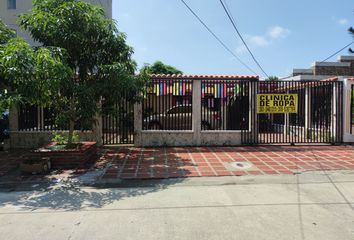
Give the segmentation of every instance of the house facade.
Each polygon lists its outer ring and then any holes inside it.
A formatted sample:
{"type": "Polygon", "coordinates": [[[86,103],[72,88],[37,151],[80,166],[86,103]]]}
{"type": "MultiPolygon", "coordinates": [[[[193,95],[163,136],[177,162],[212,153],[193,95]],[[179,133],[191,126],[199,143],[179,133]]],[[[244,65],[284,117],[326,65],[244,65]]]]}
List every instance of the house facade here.
{"type": "MultiPolygon", "coordinates": [[[[17,21],[18,16],[21,14],[31,10],[33,5],[32,4],[32,0],[4,0],[0,2],[0,19],[10,28],[16,31],[17,36],[24,38],[31,46],[37,46],[40,44],[33,40],[28,32],[24,31],[18,26],[17,21]]],[[[85,0],[95,5],[101,5],[105,10],[107,18],[112,18],[112,0],[85,0]]]]}
{"type": "Polygon", "coordinates": [[[294,68],[293,71],[292,76],[283,79],[286,80],[320,80],[335,76],[351,77],[354,76],[354,56],[338,56],[337,61],[331,62],[314,62],[310,68],[304,68],[306,69],[298,68],[294,68]]]}

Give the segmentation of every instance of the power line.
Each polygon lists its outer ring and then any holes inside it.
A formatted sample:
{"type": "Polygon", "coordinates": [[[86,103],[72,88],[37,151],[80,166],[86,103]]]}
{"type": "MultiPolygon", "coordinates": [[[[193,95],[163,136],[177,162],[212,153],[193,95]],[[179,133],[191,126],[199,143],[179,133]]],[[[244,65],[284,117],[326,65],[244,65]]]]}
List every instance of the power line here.
{"type": "Polygon", "coordinates": [[[237,28],[235,23],[233,19],[234,18],[230,16],[230,14],[226,8],[222,0],[219,0],[224,10],[233,26],[236,32],[245,46],[247,50],[250,54],[252,58],[257,65],[266,76],[269,77],[255,57],[253,53],[251,51],[247,44],[243,38],[241,34],[237,28]]]}
{"type": "Polygon", "coordinates": [[[181,1],[186,7],[198,20],[207,30],[210,34],[212,34],[215,39],[233,56],[234,57],[245,67],[254,74],[259,75],[253,70],[245,63],[232,51],[231,51],[229,47],[227,47],[225,43],[211,30],[197,14],[191,8],[184,0],[181,0],[181,1]]]}
{"type": "MultiPolygon", "coordinates": [[[[354,41],[351,42],[340,49],[334,53],[332,54],[328,57],[321,61],[320,63],[322,63],[326,61],[339,53],[354,43],[354,41]]],[[[291,77],[292,77],[292,74],[286,77],[280,78],[281,80],[284,79],[291,77]]],[[[306,69],[310,69],[312,68],[308,68],[306,69]]]]}
{"type": "Polygon", "coordinates": [[[325,59],[321,61],[321,63],[326,61],[327,60],[331,58],[337,54],[342,51],[346,48],[353,44],[354,42],[353,40],[352,42],[348,44],[342,48],[331,55],[325,59]]]}

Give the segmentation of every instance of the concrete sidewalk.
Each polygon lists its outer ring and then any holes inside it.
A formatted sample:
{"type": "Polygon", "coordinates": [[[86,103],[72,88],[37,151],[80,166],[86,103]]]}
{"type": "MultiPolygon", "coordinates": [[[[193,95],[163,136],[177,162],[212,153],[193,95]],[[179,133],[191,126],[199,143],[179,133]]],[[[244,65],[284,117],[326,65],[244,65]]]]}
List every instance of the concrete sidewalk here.
{"type": "Polygon", "coordinates": [[[101,180],[128,179],[149,179],[160,178],[193,177],[229,176],[260,175],[291,174],[308,171],[319,170],[354,170],[354,148],[350,145],[341,145],[337,146],[323,145],[283,146],[269,145],[265,146],[214,147],[172,147],[150,148],[106,148],[102,157],[108,163],[101,180]],[[238,167],[239,164],[244,165],[248,165],[250,167],[238,167]]]}
{"type": "Polygon", "coordinates": [[[83,188],[75,185],[59,184],[41,189],[36,186],[27,191],[9,192],[0,192],[0,232],[3,239],[145,239],[157,239],[265,239],[333,239],[350,240],[354,239],[354,171],[318,171],[293,175],[255,176],[204,178],[181,178],[160,180],[123,182],[115,188],[83,188]]]}

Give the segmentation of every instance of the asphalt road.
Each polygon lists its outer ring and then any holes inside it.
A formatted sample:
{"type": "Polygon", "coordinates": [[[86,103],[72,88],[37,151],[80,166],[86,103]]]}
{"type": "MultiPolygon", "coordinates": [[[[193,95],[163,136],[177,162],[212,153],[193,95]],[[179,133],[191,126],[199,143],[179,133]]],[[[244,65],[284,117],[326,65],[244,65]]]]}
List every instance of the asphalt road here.
{"type": "Polygon", "coordinates": [[[252,239],[256,240],[265,239],[327,239],[354,240],[354,171],[337,171],[333,172],[311,172],[295,175],[273,176],[194,178],[188,178],[160,181],[124,183],[109,188],[81,187],[74,184],[57,184],[50,186],[35,185],[27,189],[0,192],[0,238],[8,240],[43,239],[145,239],[195,239],[252,239]]]}

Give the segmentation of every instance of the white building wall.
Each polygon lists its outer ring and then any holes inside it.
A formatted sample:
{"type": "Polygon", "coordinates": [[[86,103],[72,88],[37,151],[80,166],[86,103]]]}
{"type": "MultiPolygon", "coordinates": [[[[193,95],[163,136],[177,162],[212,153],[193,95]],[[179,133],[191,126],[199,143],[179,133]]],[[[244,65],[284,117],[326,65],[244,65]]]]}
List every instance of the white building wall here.
{"type": "MultiPolygon", "coordinates": [[[[33,46],[37,46],[39,44],[35,42],[34,42],[29,33],[27,32],[22,31],[19,27],[17,23],[17,19],[19,15],[26,12],[31,10],[32,6],[32,0],[16,0],[16,9],[8,9],[7,4],[7,0],[1,0],[0,3],[0,17],[3,22],[11,28],[15,30],[16,30],[18,36],[24,38],[29,44],[33,46]]],[[[106,14],[108,18],[112,18],[112,0],[86,0],[86,1],[96,5],[100,5],[106,10],[106,14]]]]}
{"type": "Polygon", "coordinates": [[[344,88],[343,100],[344,104],[343,105],[343,128],[344,132],[343,139],[344,142],[349,142],[353,143],[354,141],[354,132],[351,132],[351,131],[353,127],[351,123],[352,114],[351,109],[352,88],[353,85],[354,87],[354,80],[345,78],[343,79],[344,85],[343,90],[344,88]]]}

